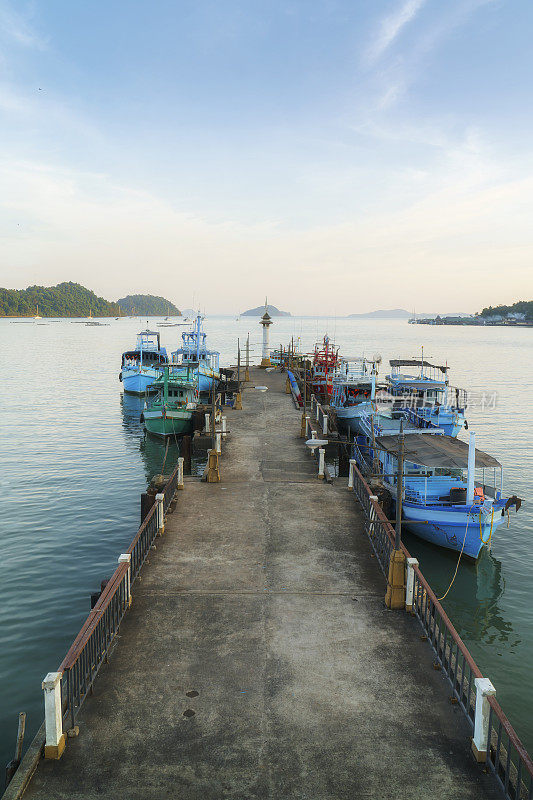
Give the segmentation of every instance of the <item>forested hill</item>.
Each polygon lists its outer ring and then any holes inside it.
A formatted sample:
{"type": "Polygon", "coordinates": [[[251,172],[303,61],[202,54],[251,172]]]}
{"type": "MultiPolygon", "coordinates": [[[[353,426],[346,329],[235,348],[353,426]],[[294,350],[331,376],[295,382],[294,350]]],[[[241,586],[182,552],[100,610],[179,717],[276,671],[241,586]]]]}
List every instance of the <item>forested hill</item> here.
{"type": "Polygon", "coordinates": [[[181,316],[181,313],[177,307],[169,301],[163,297],[144,294],[135,294],[120,299],[116,302],[120,307],[123,313],[129,315],[158,315],[181,316]]]}
{"type": "Polygon", "coordinates": [[[24,290],[17,290],[0,288],[0,316],[35,316],[38,312],[41,317],[86,317],[91,313],[94,317],[103,316],[117,316],[119,312],[118,305],[95,295],[95,293],[79,284],[71,282],[64,282],[52,287],[32,286],[24,290]]]}
{"type": "Polygon", "coordinates": [[[533,301],[519,301],[511,305],[501,305],[494,307],[491,306],[482,310],[480,316],[485,318],[497,315],[504,317],[510,314],[524,314],[526,320],[533,320],[533,301]]]}

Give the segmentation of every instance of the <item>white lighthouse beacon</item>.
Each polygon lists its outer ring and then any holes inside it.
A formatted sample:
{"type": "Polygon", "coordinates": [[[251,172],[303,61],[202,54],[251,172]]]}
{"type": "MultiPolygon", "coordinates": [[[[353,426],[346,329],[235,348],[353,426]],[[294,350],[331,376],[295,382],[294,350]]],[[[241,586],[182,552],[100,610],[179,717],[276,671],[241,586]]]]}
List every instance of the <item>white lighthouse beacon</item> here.
{"type": "Polygon", "coordinates": [[[270,358],[269,337],[269,327],[272,323],[272,319],[268,313],[267,299],[265,299],[265,311],[259,323],[263,326],[262,349],[262,356],[261,367],[264,368],[271,366],[270,358]]]}

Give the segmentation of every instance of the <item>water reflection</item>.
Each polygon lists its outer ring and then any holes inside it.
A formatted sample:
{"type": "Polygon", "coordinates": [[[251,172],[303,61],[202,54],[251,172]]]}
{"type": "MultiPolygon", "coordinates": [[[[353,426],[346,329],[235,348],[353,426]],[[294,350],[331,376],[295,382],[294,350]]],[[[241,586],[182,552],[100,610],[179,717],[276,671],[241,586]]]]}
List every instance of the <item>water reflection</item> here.
{"type": "Polygon", "coordinates": [[[451,618],[461,621],[457,631],[468,640],[499,647],[504,645],[504,649],[513,652],[520,640],[510,620],[505,617],[502,600],[505,590],[505,582],[502,570],[502,562],[494,557],[487,549],[483,548],[477,563],[466,562],[461,565],[446,604],[447,611],[451,618]]]}
{"type": "MultiPolygon", "coordinates": [[[[502,562],[493,555],[487,548],[483,548],[476,563],[466,559],[462,559],[451,590],[443,602],[446,612],[453,622],[460,636],[470,645],[475,642],[484,645],[494,645],[500,653],[503,649],[512,653],[521,640],[506,615],[504,607],[505,581],[502,562]]],[[[421,540],[405,531],[403,537],[408,550],[419,559],[422,571],[438,597],[445,593],[452,579],[457,562],[457,554],[434,546],[421,540]]]]}
{"type": "Polygon", "coordinates": [[[179,440],[173,439],[168,441],[168,448],[167,443],[153,437],[145,435],[144,425],[139,420],[145,403],[144,399],[124,393],[120,397],[123,430],[129,444],[134,446],[139,451],[146,476],[147,485],[155,474],[169,474],[174,468],[180,453],[179,440]]]}

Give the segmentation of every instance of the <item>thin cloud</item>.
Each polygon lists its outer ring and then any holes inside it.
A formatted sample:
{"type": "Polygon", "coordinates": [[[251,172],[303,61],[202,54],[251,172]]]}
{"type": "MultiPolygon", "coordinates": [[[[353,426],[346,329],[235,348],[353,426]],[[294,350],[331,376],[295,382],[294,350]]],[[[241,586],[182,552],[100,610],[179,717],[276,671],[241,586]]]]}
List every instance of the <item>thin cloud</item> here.
{"type": "Polygon", "coordinates": [[[366,55],[368,64],[372,64],[379,60],[392,45],[401,33],[405,26],[412,21],[428,0],[404,0],[400,6],[392,13],[381,20],[378,33],[368,49],[366,55]]]}
{"type": "Polygon", "coordinates": [[[0,1],[0,35],[1,39],[6,40],[26,48],[35,49],[43,49],[46,45],[44,40],[31,26],[26,15],[14,10],[8,3],[0,1]]]}

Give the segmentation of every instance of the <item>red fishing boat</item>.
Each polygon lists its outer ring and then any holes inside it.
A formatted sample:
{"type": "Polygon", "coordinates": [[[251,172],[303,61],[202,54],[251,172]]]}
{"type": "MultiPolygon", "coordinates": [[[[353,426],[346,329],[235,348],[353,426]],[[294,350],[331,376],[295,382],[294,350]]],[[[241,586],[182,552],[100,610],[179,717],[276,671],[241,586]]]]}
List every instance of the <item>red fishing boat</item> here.
{"type": "Polygon", "coordinates": [[[322,343],[315,345],[313,360],[311,367],[311,380],[312,390],[320,400],[328,402],[333,389],[333,380],[337,370],[339,362],[338,348],[332,343],[327,335],[325,335],[322,343]]]}

